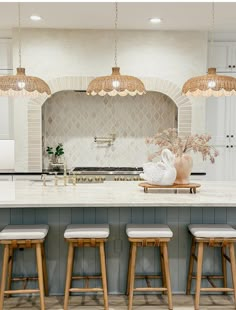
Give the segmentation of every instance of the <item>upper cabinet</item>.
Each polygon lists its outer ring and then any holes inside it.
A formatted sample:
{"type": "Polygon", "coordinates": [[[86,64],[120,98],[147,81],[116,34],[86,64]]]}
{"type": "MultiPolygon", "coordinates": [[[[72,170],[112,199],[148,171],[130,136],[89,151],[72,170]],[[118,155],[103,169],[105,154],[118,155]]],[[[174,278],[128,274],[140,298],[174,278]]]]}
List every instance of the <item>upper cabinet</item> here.
{"type": "Polygon", "coordinates": [[[9,70],[12,70],[12,40],[10,39],[1,39],[0,37],[0,74],[7,74],[8,69],[9,70]]]}
{"type": "Polygon", "coordinates": [[[217,72],[236,72],[236,43],[234,42],[214,42],[213,44],[209,43],[208,48],[208,67],[212,67],[216,68],[217,72]]]}
{"type": "MultiPolygon", "coordinates": [[[[11,98],[5,97],[0,97],[0,140],[5,139],[12,139],[13,137],[13,125],[14,121],[13,106],[13,101],[11,98]]],[[[0,75],[3,75],[12,74],[12,40],[10,39],[1,39],[0,37],[0,75]]]]}

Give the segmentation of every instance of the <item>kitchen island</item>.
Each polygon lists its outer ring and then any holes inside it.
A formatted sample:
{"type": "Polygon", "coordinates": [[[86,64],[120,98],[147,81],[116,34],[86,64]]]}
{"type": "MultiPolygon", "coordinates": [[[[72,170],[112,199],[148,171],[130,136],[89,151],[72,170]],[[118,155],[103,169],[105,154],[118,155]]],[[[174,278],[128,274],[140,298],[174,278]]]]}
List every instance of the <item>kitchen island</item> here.
{"type": "MultiPolygon", "coordinates": [[[[125,293],[129,248],[125,230],[126,223],[167,223],[175,234],[169,245],[169,251],[172,287],[174,293],[181,293],[185,292],[190,245],[190,237],[187,230],[188,223],[228,223],[236,226],[236,182],[203,182],[196,194],[190,194],[188,190],[178,190],[177,194],[168,190],[152,190],[148,193],[144,193],[142,188],[138,186],[138,182],[108,182],[93,184],[81,184],[55,187],[53,181],[49,181],[45,187],[39,181],[22,181],[10,182],[1,181],[0,196],[0,229],[9,224],[26,224],[45,223],[49,224],[50,228],[46,243],[46,251],[50,294],[63,294],[66,268],[67,246],[63,236],[66,225],[70,223],[109,223],[111,231],[110,237],[106,245],[107,254],[108,284],[110,293],[125,293]]],[[[75,259],[75,272],[84,271],[88,274],[99,272],[100,267],[97,253],[94,249],[78,250],[76,255],[80,260],[75,259]]],[[[138,250],[137,267],[137,272],[157,273],[161,270],[158,261],[158,251],[150,247],[138,250]]],[[[21,251],[17,252],[18,257],[13,273],[19,275],[26,271],[31,274],[35,274],[34,254],[30,249],[28,254],[21,251]]],[[[221,269],[220,254],[216,250],[206,249],[204,267],[211,273],[219,273],[221,269]]]]}
{"type": "Polygon", "coordinates": [[[188,189],[178,189],[177,191],[172,189],[150,189],[148,193],[144,193],[143,189],[137,185],[141,182],[133,181],[126,182],[118,181],[120,182],[89,183],[78,184],[74,186],[71,184],[64,186],[62,180],[57,187],[54,185],[54,181],[50,180],[46,182],[47,186],[43,186],[42,180],[33,180],[31,181],[1,181],[0,196],[0,208],[7,208],[11,207],[18,208],[31,208],[39,207],[43,208],[50,207],[139,207],[208,207],[236,207],[236,182],[223,182],[201,181],[201,187],[197,190],[197,194],[190,194],[188,189]]]}

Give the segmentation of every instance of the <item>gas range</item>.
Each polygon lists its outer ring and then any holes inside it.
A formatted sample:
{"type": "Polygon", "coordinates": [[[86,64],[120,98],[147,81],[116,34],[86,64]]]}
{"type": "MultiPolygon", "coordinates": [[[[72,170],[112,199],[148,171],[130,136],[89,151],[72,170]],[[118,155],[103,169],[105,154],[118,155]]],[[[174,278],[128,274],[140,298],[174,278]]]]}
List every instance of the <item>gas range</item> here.
{"type": "Polygon", "coordinates": [[[139,174],[143,172],[143,168],[141,167],[76,167],[71,170],[71,173],[76,175],[77,181],[77,182],[82,183],[89,183],[87,182],[93,183],[106,181],[137,181],[142,180],[139,176],[139,174]]]}

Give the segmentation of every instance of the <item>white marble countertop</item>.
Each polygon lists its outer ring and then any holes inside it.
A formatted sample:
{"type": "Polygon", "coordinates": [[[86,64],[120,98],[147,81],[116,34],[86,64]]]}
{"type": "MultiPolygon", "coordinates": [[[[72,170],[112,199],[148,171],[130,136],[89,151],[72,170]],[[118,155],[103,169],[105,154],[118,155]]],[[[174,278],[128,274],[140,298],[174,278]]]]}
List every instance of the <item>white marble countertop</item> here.
{"type": "Polygon", "coordinates": [[[147,193],[144,193],[143,188],[139,187],[137,182],[108,182],[93,184],[85,184],[69,185],[65,187],[61,185],[57,187],[50,181],[45,188],[40,182],[30,181],[0,181],[0,208],[19,207],[19,208],[32,207],[202,207],[206,206],[219,207],[236,207],[236,182],[218,182],[202,181],[202,186],[197,190],[197,194],[190,194],[188,190],[178,190],[177,194],[172,191],[166,190],[158,190],[154,189],[147,193]]]}

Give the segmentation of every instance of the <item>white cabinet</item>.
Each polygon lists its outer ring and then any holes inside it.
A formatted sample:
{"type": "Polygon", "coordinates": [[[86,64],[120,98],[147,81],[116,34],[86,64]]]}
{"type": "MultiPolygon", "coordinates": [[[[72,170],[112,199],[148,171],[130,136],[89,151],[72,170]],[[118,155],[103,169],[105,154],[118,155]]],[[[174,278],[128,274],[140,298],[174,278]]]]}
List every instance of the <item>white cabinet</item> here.
{"type": "MultiPolygon", "coordinates": [[[[13,139],[13,132],[14,128],[13,123],[14,123],[13,114],[13,100],[7,97],[0,97],[0,140],[3,139],[13,139]]],[[[0,75],[3,75],[12,74],[12,40],[10,39],[1,39],[0,37],[0,75]]]]}
{"type": "MultiPolygon", "coordinates": [[[[42,181],[41,174],[15,174],[17,175],[13,175],[13,179],[14,181],[18,180],[19,182],[19,180],[24,181],[22,180],[33,181],[42,181]]],[[[54,175],[47,175],[46,178],[47,181],[52,180],[54,180],[54,175]]]]}
{"type": "Polygon", "coordinates": [[[0,71],[0,74],[4,74],[8,73],[5,71],[12,70],[12,40],[10,39],[1,39],[0,37],[0,70],[4,72],[2,73],[0,71]]]}
{"type": "Polygon", "coordinates": [[[213,44],[209,43],[208,48],[208,67],[213,67],[217,69],[217,72],[236,72],[236,42],[214,42],[213,44]]]}
{"type": "Polygon", "coordinates": [[[214,164],[208,163],[206,165],[207,180],[236,180],[236,112],[236,96],[230,97],[221,97],[217,98],[213,97],[207,99],[206,108],[206,132],[212,136],[211,144],[219,151],[219,155],[216,159],[214,164]]]}
{"type": "Polygon", "coordinates": [[[0,140],[4,139],[5,140],[13,139],[14,137],[14,115],[13,98],[3,97],[0,96],[0,140]]]}
{"type": "Polygon", "coordinates": [[[4,174],[0,175],[0,181],[13,181],[13,176],[11,175],[4,174]]]}
{"type": "Polygon", "coordinates": [[[34,180],[38,181],[36,180],[41,180],[41,175],[31,175],[24,174],[20,175],[13,175],[13,179],[14,181],[19,180],[17,181],[21,180],[21,181],[25,180],[30,181],[34,180]]]}

